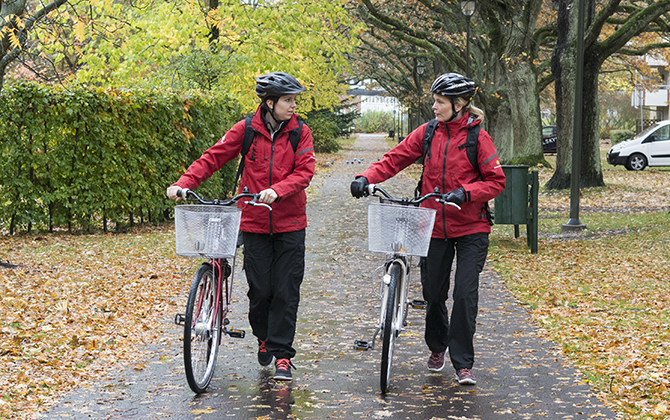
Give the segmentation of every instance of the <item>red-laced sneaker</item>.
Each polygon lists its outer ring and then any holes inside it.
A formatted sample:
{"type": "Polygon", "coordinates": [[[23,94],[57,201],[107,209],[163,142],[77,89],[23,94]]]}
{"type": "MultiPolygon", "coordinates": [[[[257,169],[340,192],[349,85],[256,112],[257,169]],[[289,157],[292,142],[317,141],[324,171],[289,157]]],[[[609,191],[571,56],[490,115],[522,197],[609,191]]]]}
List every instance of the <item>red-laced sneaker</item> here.
{"type": "Polygon", "coordinates": [[[265,346],[265,340],[258,340],[259,345],[258,356],[258,361],[261,366],[266,367],[271,365],[274,359],[274,356],[268,352],[265,346]]]}
{"type": "Polygon", "coordinates": [[[291,368],[295,368],[289,359],[282,358],[284,359],[277,359],[275,363],[276,369],[275,374],[273,378],[276,380],[288,381],[292,380],[291,368]]]}
{"type": "Polygon", "coordinates": [[[436,372],[440,371],[444,368],[445,364],[445,351],[437,353],[432,353],[427,363],[428,369],[436,372]]]}
{"type": "Polygon", "coordinates": [[[458,369],[456,374],[458,379],[459,384],[464,385],[474,385],[476,384],[476,380],[474,376],[470,370],[466,368],[462,368],[464,369],[458,369]]]}

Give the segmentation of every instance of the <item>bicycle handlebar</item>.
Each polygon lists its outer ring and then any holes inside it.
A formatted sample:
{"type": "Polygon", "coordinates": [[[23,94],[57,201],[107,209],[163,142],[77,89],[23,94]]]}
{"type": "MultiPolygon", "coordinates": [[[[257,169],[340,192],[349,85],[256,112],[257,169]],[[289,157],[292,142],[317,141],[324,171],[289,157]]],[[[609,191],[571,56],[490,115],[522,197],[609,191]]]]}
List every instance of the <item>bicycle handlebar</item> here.
{"type": "Polygon", "coordinates": [[[257,193],[249,193],[247,188],[245,187],[242,193],[237,195],[229,200],[222,200],[216,199],[210,200],[204,199],[197,195],[194,191],[184,188],[177,191],[177,197],[182,197],[186,199],[190,196],[194,198],[202,204],[228,206],[233,205],[243,198],[251,198],[251,200],[243,201],[243,203],[254,206],[260,206],[265,207],[271,211],[272,211],[272,207],[265,203],[256,202],[261,195],[257,193]]]}
{"type": "Polygon", "coordinates": [[[404,205],[413,205],[417,206],[424,201],[430,198],[433,198],[440,203],[450,205],[460,210],[462,209],[458,204],[444,200],[446,195],[440,193],[439,188],[436,187],[434,191],[423,196],[412,198],[414,199],[403,198],[399,199],[393,198],[390,194],[377,184],[368,184],[368,193],[370,195],[382,198],[381,196],[375,193],[381,193],[387,201],[404,205]]]}

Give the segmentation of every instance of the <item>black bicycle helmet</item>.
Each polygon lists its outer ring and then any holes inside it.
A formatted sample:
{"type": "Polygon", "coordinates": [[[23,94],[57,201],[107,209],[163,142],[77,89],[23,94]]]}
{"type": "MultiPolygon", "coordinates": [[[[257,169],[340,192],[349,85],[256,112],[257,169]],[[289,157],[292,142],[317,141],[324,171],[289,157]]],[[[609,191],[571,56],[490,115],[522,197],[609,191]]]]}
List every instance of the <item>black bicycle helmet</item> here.
{"type": "Polygon", "coordinates": [[[257,84],[256,89],[256,94],[262,99],[268,97],[280,97],[286,95],[299,93],[306,90],[294,77],[286,73],[280,72],[273,72],[258,77],[256,80],[257,84]]]}
{"type": "Polygon", "coordinates": [[[457,97],[462,97],[471,102],[476,90],[475,83],[470,79],[457,73],[445,73],[436,78],[431,87],[431,92],[452,98],[457,97]]]}

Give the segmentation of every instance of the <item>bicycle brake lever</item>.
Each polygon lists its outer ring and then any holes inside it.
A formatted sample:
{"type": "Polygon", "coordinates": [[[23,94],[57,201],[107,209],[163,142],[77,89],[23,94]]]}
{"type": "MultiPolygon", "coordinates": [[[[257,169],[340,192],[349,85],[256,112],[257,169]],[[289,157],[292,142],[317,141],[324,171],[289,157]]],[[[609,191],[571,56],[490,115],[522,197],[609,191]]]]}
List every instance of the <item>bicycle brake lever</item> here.
{"type": "Polygon", "coordinates": [[[459,210],[461,210],[461,208],[458,204],[451,202],[446,202],[446,204],[450,205],[457,208],[459,210]]]}
{"type": "Polygon", "coordinates": [[[265,207],[270,211],[272,211],[272,207],[269,205],[265,203],[260,203],[256,201],[257,199],[257,197],[252,198],[254,199],[245,202],[246,204],[254,206],[261,206],[265,207]]]}
{"type": "Polygon", "coordinates": [[[459,210],[461,210],[461,207],[457,204],[452,202],[446,201],[440,198],[435,198],[435,202],[436,201],[440,203],[449,205],[454,207],[458,209],[459,210]]]}

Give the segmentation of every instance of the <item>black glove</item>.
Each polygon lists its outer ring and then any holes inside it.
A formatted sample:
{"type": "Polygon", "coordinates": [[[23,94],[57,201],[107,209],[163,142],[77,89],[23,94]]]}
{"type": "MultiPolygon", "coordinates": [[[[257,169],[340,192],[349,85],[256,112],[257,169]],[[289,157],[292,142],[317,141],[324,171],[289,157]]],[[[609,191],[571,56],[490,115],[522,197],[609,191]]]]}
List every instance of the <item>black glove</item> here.
{"type": "Polygon", "coordinates": [[[462,203],[466,201],[466,195],[465,191],[462,187],[458,187],[460,188],[451,191],[446,194],[445,193],[444,199],[445,201],[454,203],[460,206],[462,203]]]}
{"type": "Polygon", "coordinates": [[[369,194],[368,190],[369,182],[367,178],[361,176],[357,178],[352,182],[350,187],[352,196],[356,198],[359,198],[370,195],[369,194]]]}

